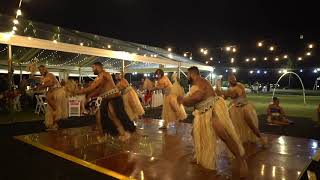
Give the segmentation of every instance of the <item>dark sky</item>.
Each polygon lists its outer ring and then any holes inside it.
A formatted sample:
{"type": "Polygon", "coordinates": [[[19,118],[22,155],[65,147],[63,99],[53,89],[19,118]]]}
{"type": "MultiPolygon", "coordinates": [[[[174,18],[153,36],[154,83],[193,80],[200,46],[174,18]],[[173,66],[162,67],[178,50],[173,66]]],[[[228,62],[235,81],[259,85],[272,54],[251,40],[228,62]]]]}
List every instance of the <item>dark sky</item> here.
{"type": "MultiPolygon", "coordinates": [[[[255,57],[260,58],[270,55],[270,59],[287,53],[295,62],[297,57],[306,53],[306,47],[309,42],[318,43],[320,39],[320,32],[318,8],[314,1],[288,1],[258,0],[254,1],[232,0],[221,0],[193,1],[187,0],[181,1],[175,0],[105,0],[76,1],[72,0],[23,0],[22,9],[25,18],[37,21],[101,35],[109,37],[163,47],[173,47],[175,52],[181,54],[185,51],[192,51],[194,55],[204,62],[213,56],[215,60],[209,63],[215,66],[231,67],[236,65],[244,68],[259,67],[280,67],[276,62],[267,63],[260,61],[249,64],[244,62],[246,57],[255,57]],[[230,64],[229,60],[231,56],[214,48],[226,45],[236,45],[239,51],[233,55],[236,59],[236,64],[230,64]],[[256,48],[256,43],[261,40],[267,40],[268,44],[273,44],[277,46],[277,51],[272,54],[265,49],[263,50],[256,48]],[[210,55],[206,57],[200,56],[199,47],[206,47],[210,49],[210,55]],[[300,34],[304,34],[304,40],[299,39],[300,34]]],[[[14,15],[14,11],[18,5],[19,0],[0,0],[0,13],[8,15],[14,15]]],[[[320,42],[317,48],[312,51],[313,56],[301,62],[297,62],[297,66],[314,67],[318,65],[320,42]]]]}

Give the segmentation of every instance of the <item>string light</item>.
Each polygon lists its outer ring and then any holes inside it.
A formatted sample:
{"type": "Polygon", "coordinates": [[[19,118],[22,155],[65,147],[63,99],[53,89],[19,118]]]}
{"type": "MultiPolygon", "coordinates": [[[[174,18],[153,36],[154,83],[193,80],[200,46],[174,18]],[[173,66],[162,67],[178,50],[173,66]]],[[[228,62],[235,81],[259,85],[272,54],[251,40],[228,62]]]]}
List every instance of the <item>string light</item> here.
{"type": "Polygon", "coordinates": [[[247,57],[246,62],[249,62],[251,60],[248,58],[247,57]]]}
{"type": "Polygon", "coordinates": [[[286,59],[289,57],[286,55],[285,54],[283,58],[286,59]]]}
{"type": "Polygon", "coordinates": [[[310,49],[314,48],[313,47],[313,44],[309,44],[308,47],[310,49]]]}
{"type": "Polygon", "coordinates": [[[270,46],[269,50],[272,51],[274,51],[275,48],[272,46],[270,46]]]}
{"type": "Polygon", "coordinates": [[[206,61],[205,63],[208,64],[210,62],[206,61]]]}
{"type": "Polygon", "coordinates": [[[307,52],[306,56],[307,54],[307,56],[311,56],[311,52],[307,52]]]}
{"type": "Polygon", "coordinates": [[[301,61],[302,59],[302,57],[298,57],[298,60],[301,61]]]}
{"type": "Polygon", "coordinates": [[[213,58],[213,57],[211,57],[210,59],[212,62],[213,58]]]}
{"type": "Polygon", "coordinates": [[[168,48],[168,51],[171,52],[173,50],[170,48],[168,48]]]}
{"type": "Polygon", "coordinates": [[[256,58],[254,58],[251,60],[256,61],[256,58]]]}
{"type": "Polygon", "coordinates": [[[233,73],[236,73],[237,71],[234,67],[232,70],[233,73]]]}
{"type": "Polygon", "coordinates": [[[15,25],[19,24],[19,21],[16,19],[14,19],[13,22],[15,25]]]}
{"type": "Polygon", "coordinates": [[[21,16],[22,14],[22,13],[21,9],[18,9],[16,13],[17,16],[21,16]]]}
{"type": "Polygon", "coordinates": [[[233,48],[232,51],[235,52],[236,52],[236,48],[233,48]]]}
{"type": "Polygon", "coordinates": [[[111,45],[106,46],[108,47],[109,50],[111,47],[111,45]]]}
{"type": "Polygon", "coordinates": [[[253,71],[251,69],[250,74],[253,74],[253,71]]]}
{"type": "Polygon", "coordinates": [[[277,57],[276,56],[275,61],[279,61],[279,58],[277,57]]]}
{"type": "Polygon", "coordinates": [[[234,63],[234,58],[231,58],[231,63],[234,63]]]}
{"type": "Polygon", "coordinates": [[[263,43],[262,42],[258,42],[258,47],[262,47],[263,45],[263,43]]]}
{"type": "Polygon", "coordinates": [[[188,56],[186,55],[188,54],[184,53],[184,57],[188,56]]]}
{"type": "Polygon", "coordinates": [[[226,46],[226,51],[230,51],[231,49],[232,48],[228,46],[227,48],[226,46]]]}
{"type": "Polygon", "coordinates": [[[204,51],[203,47],[202,49],[201,47],[200,52],[203,53],[204,51]]]}
{"type": "Polygon", "coordinates": [[[264,57],[265,62],[267,60],[269,59],[266,57],[264,57]]]}

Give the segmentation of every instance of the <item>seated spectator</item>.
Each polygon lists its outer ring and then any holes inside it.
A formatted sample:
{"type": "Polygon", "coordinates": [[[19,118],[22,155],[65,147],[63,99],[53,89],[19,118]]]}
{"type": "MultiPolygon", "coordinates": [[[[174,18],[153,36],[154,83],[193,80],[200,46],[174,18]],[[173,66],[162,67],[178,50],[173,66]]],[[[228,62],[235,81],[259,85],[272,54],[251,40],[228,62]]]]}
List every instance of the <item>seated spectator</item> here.
{"type": "Polygon", "coordinates": [[[269,106],[267,110],[267,116],[268,114],[267,121],[270,123],[278,125],[287,125],[293,122],[287,119],[283,109],[279,104],[280,104],[279,99],[277,97],[273,97],[273,103],[269,105],[269,106]]]}

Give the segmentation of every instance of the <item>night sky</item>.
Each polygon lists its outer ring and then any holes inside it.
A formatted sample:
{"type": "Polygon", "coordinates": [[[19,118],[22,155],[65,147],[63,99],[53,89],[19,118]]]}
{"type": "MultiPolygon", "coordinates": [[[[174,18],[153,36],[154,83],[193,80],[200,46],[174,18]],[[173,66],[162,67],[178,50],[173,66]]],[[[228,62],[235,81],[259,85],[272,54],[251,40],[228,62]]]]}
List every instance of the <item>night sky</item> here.
{"type": "MultiPolygon", "coordinates": [[[[222,72],[231,67],[239,67],[248,74],[248,70],[263,68],[267,69],[285,67],[287,60],[280,60],[280,62],[274,62],[274,57],[281,57],[285,54],[289,55],[296,69],[305,68],[314,68],[319,67],[320,41],[320,32],[318,8],[314,1],[266,1],[262,0],[250,1],[235,1],[221,0],[201,1],[135,0],[80,1],[54,0],[24,0],[22,6],[23,17],[32,20],[105,36],[164,48],[171,47],[173,51],[181,55],[186,51],[191,51],[194,57],[203,62],[208,61],[211,56],[214,60],[208,62],[222,72]],[[267,48],[256,48],[257,41],[265,41],[265,45],[275,45],[277,51],[270,53],[267,48]],[[232,54],[221,51],[219,47],[224,47],[228,45],[236,45],[238,53],[232,54]],[[312,51],[312,56],[306,57],[308,43],[314,43],[315,47],[312,51]],[[201,55],[199,51],[201,47],[209,49],[209,55],[205,56],[201,55]],[[246,63],[245,58],[257,57],[257,62],[246,63]],[[235,57],[235,63],[230,63],[230,57],[235,57]],[[298,56],[304,57],[303,61],[297,61],[298,56]],[[266,56],[270,58],[268,62],[262,60],[266,56]],[[298,38],[301,34],[305,35],[303,39],[298,38]]],[[[0,0],[0,13],[13,16],[18,6],[19,0],[0,0]]],[[[311,74],[305,74],[305,78],[315,77],[311,74]]]]}

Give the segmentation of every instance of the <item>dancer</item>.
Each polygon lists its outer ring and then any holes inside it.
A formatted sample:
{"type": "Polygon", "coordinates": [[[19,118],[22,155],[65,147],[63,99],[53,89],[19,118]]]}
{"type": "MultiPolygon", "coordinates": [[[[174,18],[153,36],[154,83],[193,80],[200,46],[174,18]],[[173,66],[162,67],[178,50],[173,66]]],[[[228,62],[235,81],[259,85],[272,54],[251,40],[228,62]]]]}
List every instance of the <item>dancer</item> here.
{"type": "Polygon", "coordinates": [[[194,66],[188,69],[188,80],[193,85],[187,97],[178,97],[178,102],[188,107],[194,106],[195,109],[193,113],[194,117],[193,134],[195,150],[195,161],[204,167],[212,170],[216,169],[217,149],[217,137],[224,141],[228,148],[230,150],[237,160],[237,165],[239,168],[240,177],[245,177],[248,172],[247,164],[244,158],[244,149],[240,140],[234,128],[228,113],[228,109],[223,98],[217,96],[209,81],[206,80],[200,76],[200,73],[197,67],[194,66]]]}
{"type": "Polygon", "coordinates": [[[101,99],[101,103],[96,113],[96,118],[97,126],[102,134],[104,132],[113,135],[119,135],[120,140],[124,141],[130,138],[130,133],[135,131],[135,127],[133,123],[129,118],[127,114],[124,109],[124,106],[120,91],[119,91],[114,82],[111,75],[103,69],[103,65],[99,62],[95,62],[92,66],[93,71],[95,75],[99,75],[89,87],[81,89],[77,94],[87,94],[98,93],[101,99]]]}
{"type": "Polygon", "coordinates": [[[58,122],[60,119],[67,118],[68,116],[67,100],[67,96],[65,90],[61,87],[59,82],[53,74],[48,72],[47,68],[43,65],[40,65],[38,68],[40,72],[41,76],[40,81],[41,79],[41,85],[36,88],[40,90],[43,89],[47,89],[46,97],[48,104],[47,109],[45,115],[45,124],[49,131],[50,130],[57,130],[58,128],[58,122]]]}
{"type": "Polygon", "coordinates": [[[125,110],[129,117],[131,121],[135,121],[139,119],[139,117],[143,115],[145,113],[143,108],[139,100],[139,98],[137,94],[134,89],[130,86],[127,80],[122,77],[120,73],[118,73],[115,75],[116,81],[117,79],[117,84],[116,84],[118,88],[121,92],[125,110]]]}
{"type": "Polygon", "coordinates": [[[241,143],[250,143],[248,142],[257,143],[262,143],[262,145],[266,145],[266,140],[262,137],[260,132],[258,128],[258,117],[255,109],[253,105],[248,102],[245,90],[245,86],[237,81],[236,76],[232,73],[230,73],[228,79],[230,86],[230,88],[225,92],[221,90],[221,84],[218,80],[216,84],[217,88],[216,90],[219,95],[223,95],[225,99],[231,97],[231,104],[229,110],[230,117],[236,130],[240,137],[241,143]]]}
{"type": "Polygon", "coordinates": [[[163,106],[162,114],[162,118],[164,121],[164,125],[158,129],[166,129],[168,124],[168,123],[186,119],[187,117],[184,107],[179,104],[178,105],[177,98],[178,96],[182,96],[184,94],[183,90],[176,79],[174,87],[172,83],[171,83],[167,76],[165,76],[163,70],[159,69],[158,68],[155,72],[156,78],[158,79],[158,83],[157,84],[153,90],[162,90],[164,95],[163,106]]]}

